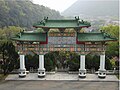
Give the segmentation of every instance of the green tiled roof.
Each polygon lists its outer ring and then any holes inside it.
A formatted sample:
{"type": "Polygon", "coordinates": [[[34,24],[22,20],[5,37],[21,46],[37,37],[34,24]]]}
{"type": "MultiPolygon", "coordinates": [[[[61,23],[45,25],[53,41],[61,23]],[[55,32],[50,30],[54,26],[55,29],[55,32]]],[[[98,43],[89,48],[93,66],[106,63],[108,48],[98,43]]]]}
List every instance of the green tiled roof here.
{"type": "Polygon", "coordinates": [[[80,20],[78,18],[65,20],[49,20],[48,18],[46,19],[45,19],[33,25],[33,27],[37,27],[42,28],[46,27],[49,28],[76,28],[85,27],[89,27],[92,25],[90,23],[86,21],[80,20]]]}
{"type": "Polygon", "coordinates": [[[16,37],[11,38],[12,40],[23,41],[39,41],[43,42],[46,41],[46,34],[44,33],[34,32],[30,33],[26,32],[22,32],[17,35],[16,36],[16,37]]]}
{"type": "Polygon", "coordinates": [[[105,33],[78,33],[77,36],[78,41],[84,41],[82,42],[87,41],[94,41],[92,42],[97,41],[113,41],[118,39],[112,37],[109,35],[105,33]]]}

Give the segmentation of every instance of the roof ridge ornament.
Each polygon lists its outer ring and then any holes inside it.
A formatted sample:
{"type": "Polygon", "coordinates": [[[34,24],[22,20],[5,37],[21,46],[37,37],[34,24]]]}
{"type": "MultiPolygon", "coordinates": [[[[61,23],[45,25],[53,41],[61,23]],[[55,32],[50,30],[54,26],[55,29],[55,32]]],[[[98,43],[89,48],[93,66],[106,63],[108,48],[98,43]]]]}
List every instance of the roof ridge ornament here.
{"type": "Polygon", "coordinates": [[[80,24],[92,25],[88,22],[83,20],[84,19],[79,19],[77,24],[79,25],[80,24]]]}
{"type": "Polygon", "coordinates": [[[99,30],[101,31],[102,34],[103,32],[104,39],[108,37],[109,38],[116,39],[118,38],[114,37],[110,34],[109,34],[103,30],[99,30]]]}
{"type": "Polygon", "coordinates": [[[77,25],[82,24],[80,23],[84,24],[84,21],[81,19],[79,19],[77,23],[77,25]]]}
{"type": "Polygon", "coordinates": [[[80,20],[79,16],[76,17],[75,15],[75,20],[80,20]]]}
{"type": "Polygon", "coordinates": [[[100,30],[100,31],[103,35],[105,40],[106,37],[110,37],[110,35],[109,34],[104,31],[106,30],[100,30]]]}
{"type": "Polygon", "coordinates": [[[48,20],[48,17],[44,17],[44,19],[47,23],[48,20]]]}
{"type": "Polygon", "coordinates": [[[40,23],[41,25],[42,23],[45,27],[45,20],[41,20],[40,23]]]}

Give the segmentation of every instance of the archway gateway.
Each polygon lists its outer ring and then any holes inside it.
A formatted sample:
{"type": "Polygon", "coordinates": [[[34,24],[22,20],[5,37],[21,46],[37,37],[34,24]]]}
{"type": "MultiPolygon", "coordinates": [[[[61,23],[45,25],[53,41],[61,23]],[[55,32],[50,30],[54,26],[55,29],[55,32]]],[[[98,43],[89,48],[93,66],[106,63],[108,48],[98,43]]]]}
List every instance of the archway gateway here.
{"type": "Polygon", "coordinates": [[[83,28],[87,28],[91,26],[91,25],[89,22],[85,21],[79,19],[79,17],[75,17],[75,19],[61,20],[49,20],[48,17],[38,23],[33,25],[33,27],[37,28],[41,28],[45,31],[43,32],[27,32],[23,31],[19,33],[16,37],[12,38],[16,43],[16,48],[19,52],[20,58],[20,63],[19,76],[22,77],[26,76],[25,59],[24,59],[26,54],[28,54],[29,50],[34,52],[38,54],[39,56],[39,64],[38,73],[38,77],[43,77],[47,74],[45,74],[44,61],[44,54],[50,51],[62,51],[60,50],[66,51],[70,51],[79,53],[80,57],[80,62],[79,77],[86,77],[85,60],[85,56],[90,52],[98,52],[100,55],[100,65],[99,70],[98,77],[106,77],[105,60],[105,54],[106,42],[109,41],[114,41],[117,39],[112,37],[106,33],[102,31],[99,33],[82,33],[79,31],[83,28]],[[65,29],[70,29],[70,28],[74,29],[75,32],[65,32],[65,29]],[[49,32],[50,29],[57,29],[61,32],[49,32]]]}

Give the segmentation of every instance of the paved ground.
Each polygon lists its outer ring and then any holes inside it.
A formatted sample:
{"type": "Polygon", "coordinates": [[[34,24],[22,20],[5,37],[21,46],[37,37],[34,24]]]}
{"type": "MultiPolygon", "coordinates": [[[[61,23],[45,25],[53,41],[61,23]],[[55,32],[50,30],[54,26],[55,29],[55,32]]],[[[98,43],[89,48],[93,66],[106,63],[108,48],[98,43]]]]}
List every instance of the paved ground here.
{"type": "Polygon", "coordinates": [[[8,80],[66,80],[81,81],[118,81],[117,77],[114,75],[107,75],[105,79],[101,79],[97,77],[99,76],[95,74],[87,74],[86,78],[83,79],[82,77],[82,79],[78,77],[78,74],[71,74],[65,73],[59,72],[61,73],[50,74],[46,74],[45,78],[38,78],[37,73],[32,73],[26,74],[28,75],[24,78],[20,78],[19,79],[18,74],[13,74],[7,75],[9,76],[5,79],[8,80]]]}
{"type": "Polygon", "coordinates": [[[78,81],[8,81],[4,80],[6,81],[0,81],[0,90],[118,90],[118,82],[92,82],[80,81],[82,82],[78,81]]]}

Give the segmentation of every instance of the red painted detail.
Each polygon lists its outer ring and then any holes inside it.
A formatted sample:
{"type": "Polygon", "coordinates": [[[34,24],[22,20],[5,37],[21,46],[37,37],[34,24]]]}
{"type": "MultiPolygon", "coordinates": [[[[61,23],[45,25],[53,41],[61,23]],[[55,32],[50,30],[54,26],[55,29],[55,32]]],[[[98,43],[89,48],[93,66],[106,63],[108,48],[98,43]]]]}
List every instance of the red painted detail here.
{"type": "Polygon", "coordinates": [[[78,40],[76,36],[76,44],[78,44],[78,40]]]}
{"type": "Polygon", "coordinates": [[[78,41],[77,37],[76,39],[76,44],[85,44],[85,42],[78,41]]]}
{"type": "Polygon", "coordinates": [[[40,42],[40,44],[48,44],[48,37],[46,33],[46,41],[44,42],[40,42]]]}
{"type": "Polygon", "coordinates": [[[46,36],[46,44],[48,44],[48,36],[46,36]]]}
{"type": "Polygon", "coordinates": [[[79,28],[87,28],[91,26],[89,26],[82,26],[79,28]]]}
{"type": "Polygon", "coordinates": [[[36,28],[38,27],[34,26],[32,27],[36,28]]]}

